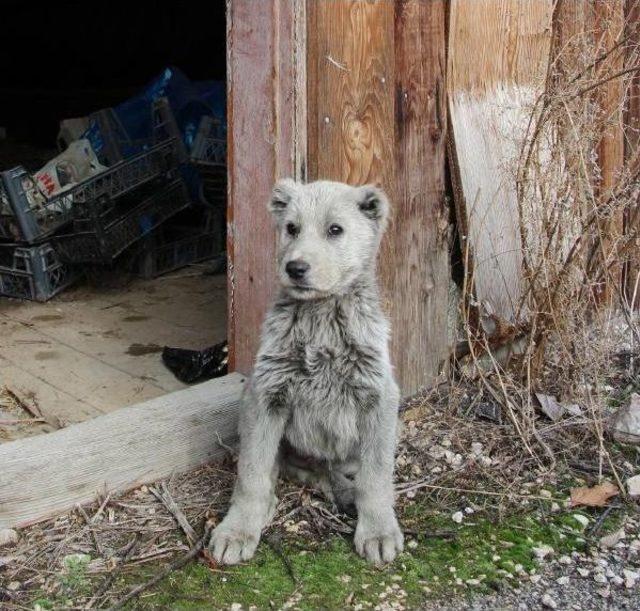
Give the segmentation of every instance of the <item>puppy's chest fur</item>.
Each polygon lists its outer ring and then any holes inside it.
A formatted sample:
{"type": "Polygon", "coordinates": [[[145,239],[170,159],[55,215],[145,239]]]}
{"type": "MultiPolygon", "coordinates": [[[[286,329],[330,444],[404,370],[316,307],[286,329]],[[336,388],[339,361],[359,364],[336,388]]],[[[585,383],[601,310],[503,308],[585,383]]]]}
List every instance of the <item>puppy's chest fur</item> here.
{"type": "Polygon", "coordinates": [[[374,297],[358,294],[314,302],[278,301],[266,318],[262,344],[253,378],[254,387],[267,409],[284,412],[287,419],[285,434],[291,445],[303,454],[330,460],[345,461],[358,451],[362,415],[378,405],[385,380],[387,326],[374,297]]]}

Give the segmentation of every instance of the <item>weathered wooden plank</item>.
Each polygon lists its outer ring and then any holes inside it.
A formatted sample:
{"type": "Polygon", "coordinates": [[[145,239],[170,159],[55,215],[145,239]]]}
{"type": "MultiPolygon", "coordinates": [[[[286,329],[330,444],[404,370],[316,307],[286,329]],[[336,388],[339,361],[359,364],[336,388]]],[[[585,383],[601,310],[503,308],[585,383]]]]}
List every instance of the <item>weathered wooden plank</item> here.
{"type": "Polygon", "coordinates": [[[243,375],[230,375],[160,397],[132,407],[122,409],[58,431],[0,445],[0,527],[24,526],[93,499],[98,491],[120,491],[191,469],[224,456],[225,451],[218,442],[218,437],[226,444],[234,441],[236,435],[238,405],[244,382],[243,375]]]}
{"type": "Polygon", "coordinates": [[[258,344],[262,319],[276,288],[274,254],[275,233],[265,206],[275,179],[285,176],[298,176],[303,165],[304,131],[298,130],[300,81],[298,70],[304,50],[299,22],[304,19],[304,8],[294,0],[275,2],[256,2],[252,0],[227,0],[228,126],[229,203],[227,216],[229,267],[229,324],[230,366],[232,370],[249,373],[258,344]]]}
{"type": "Polygon", "coordinates": [[[395,215],[381,252],[380,269],[383,285],[390,303],[389,311],[393,330],[391,346],[394,363],[404,391],[409,393],[431,383],[448,359],[447,332],[447,317],[450,275],[449,262],[449,211],[445,196],[446,107],[444,80],[445,63],[445,0],[403,0],[395,3],[395,131],[394,135],[395,181],[394,193],[395,215]]]}
{"type": "Polygon", "coordinates": [[[445,29],[443,2],[342,0],[331,2],[312,2],[308,4],[308,151],[310,179],[333,179],[353,184],[378,183],[387,191],[394,205],[393,220],[383,244],[379,261],[385,305],[393,324],[392,357],[402,390],[407,394],[432,381],[441,363],[446,342],[446,318],[448,281],[448,265],[446,240],[447,218],[444,200],[444,149],[445,121],[442,110],[445,29]]]}
{"type": "Polygon", "coordinates": [[[476,297],[492,313],[506,320],[514,320],[518,315],[518,305],[523,291],[522,248],[516,193],[516,168],[520,147],[534,102],[543,91],[550,50],[553,0],[522,2],[518,0],[451,0],[449,17],[448,96],[452,139],[452,166],[455,170],[456,204],[463,229],[463,250],[470,255],[476,297]]]}
{"type": "Polygon", "coordinates": [[[393,2],[367,2],[360,0],[339,0],[332,2],[309,2],[308,37],[308,64],[309,100],[308,137],[310,177],[338,180],[354,184],[378,182],[393,195],[394,181],[393,147],[394,9],[393,2]]]}
{"type": "MultiPolygon", "coordinates": [[[[624,136],[622,119],[624,91],[622,78],[613,78],[597,89],[597,96],[603,120],[606,124],[597,152],[600,171],[600,182],[595,186],[600,199],[605,201],[617,185],[624,163],[624,136]]],[[[624,36],[624,0],[607,0],[595,3],[595,29],[597,48],[603,53],[608,53],[606,77],[611,76],[624,68],[624,53],[622,49],[611,52],[624,36]]],[[[623,219],[621,213],[612,216],[603,229],[607,237],[603,242],[603,255],[615,263],[610,269],[609,285],[607,287],[607,295],[610,299],[618,294],[619,284],[622,280],[622,262],[617,260],[616,248],[623,231],[623,219]]]]}
{"type": "MultiPolygon", "coordinates": [[[[625,231],[636,235],[629,251],[625,269],[624,287],[627,300],[634,309],[640,308],[640,238],[638,234],[640,223],[640,205],[636,204],[632,209],[627,211],[627,215],[625,219],[625,231]]],[[[628,165],[632,167],[632,160],[637,159],[640,154],[640,74],[635,72],[630,79],[627,95],[627,102],[624,119],[625,141],[625,160],[628,165]]],[[[640,0],[626,0],[626,17],[628,42],[626,59],[628,65],[637,65],[640,61],[640,0]]]]}

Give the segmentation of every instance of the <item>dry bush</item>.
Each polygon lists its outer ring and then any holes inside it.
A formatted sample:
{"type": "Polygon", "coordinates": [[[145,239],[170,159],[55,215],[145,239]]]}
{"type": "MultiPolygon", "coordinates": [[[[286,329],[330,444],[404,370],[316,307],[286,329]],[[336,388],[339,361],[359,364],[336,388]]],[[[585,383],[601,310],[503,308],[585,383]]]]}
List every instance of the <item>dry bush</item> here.
{"type": "Polygon", "coordinates": [[[526,289],[517,310],[516,324],[488,319],[470,296],[472,279],[466,279],[462,307],[470,367],[457,367],[464,375],[470,368],[483,391],[501,404],[529,452],[553,463],[562,448],[575,451],[576,438],[593,455],[595,438],[600,467],[610,461],[605,434],[611,394],[623,394],[634,374],[633,367],[640,338],[634,306],[639,298],[637,239],[640,187],[640,136],[638,124],[622,125],[640,92],[640,23],[613,21],[566,35],[575,24],[561,24],[562,15],[556,14],[556,32],[544,93],[531,109],[530,120],[516,167],[510,169],[516,182],[526,289]],[[584,417],[547,427],[536,416],[535,391],[541,391],[581,405],[584,417]],[[619,372],[620,355],[625,355],[626,372],[619,372]]]}

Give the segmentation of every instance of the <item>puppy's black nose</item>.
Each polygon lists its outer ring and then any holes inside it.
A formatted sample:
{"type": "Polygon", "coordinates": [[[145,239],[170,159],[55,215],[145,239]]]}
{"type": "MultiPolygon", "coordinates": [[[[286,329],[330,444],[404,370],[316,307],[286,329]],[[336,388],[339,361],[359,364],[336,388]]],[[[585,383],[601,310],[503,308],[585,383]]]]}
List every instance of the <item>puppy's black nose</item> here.
{"type": "Polygon", "coordinates": [[[291,279],[296,280],[301,280],[309,269],[311,265],[301,260],[294,260],[288,262],[285,267],[287,273],[291,279]]]}

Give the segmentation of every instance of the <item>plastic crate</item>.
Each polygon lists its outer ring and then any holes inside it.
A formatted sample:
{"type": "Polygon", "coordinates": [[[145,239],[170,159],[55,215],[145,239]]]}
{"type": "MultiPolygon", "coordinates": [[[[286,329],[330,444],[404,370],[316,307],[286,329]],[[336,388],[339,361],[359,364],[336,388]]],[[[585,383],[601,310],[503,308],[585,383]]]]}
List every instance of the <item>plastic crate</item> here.
{"type": "Polygon", "coordinates": [[[70,266],[63,264],[50,244],[46,243],[41,245],[28,247],[12,245],[0,245],[0,295],[8,297],[41,301],[46,301],[70,285],[79,275],[78,271],[70,266]]]}
{"type": "Polygon", "coordinates": [[[179,147],[175,139],[170,139],[117,164],[98,174],[49,199],[41,194],[30,174],[21,166],[1,173],[6,198],[9,200],[11,211],[0,207],[0,237],[24,242],[31,244],[50,235],[72,221],[78,204],[102,204],[106,201],[113,200],[144,184],[165,174],[170,174],[177,170],[179,163],[179,147]]]}
{"type": "Polygon", "coordinates": [[[194,263],[205,261],[219,256],[224,257],[220,244],[219,234],[215,232],[200,232],[175,239],[148,249],[141,256],[139,260],[139,274],[142,278],[151,279],[194,263]]]}
{"type": "Polygon", "coordinates": [[[123,210],[116,207],[106,210],[96,206],[79,207],[77,213],[85,215],[74,219],[73,233],[54,236],[52,239],[62,260],[71,263],[110,263],[130,246],[148,234],[169,218],[190,205],[190,200],[187,188],[182,179],[178,178],[159,188],[133,208],[123,210]]]}
{"type": "Polygon", "coordinates": [[[209,116],[203,116],[200,123],[191,151],[191,160],[196,164],[219,166],[226,166],[227,157],[226,142],[226,138],[222,124],[219,120],[209,116]]]}

